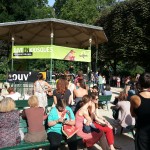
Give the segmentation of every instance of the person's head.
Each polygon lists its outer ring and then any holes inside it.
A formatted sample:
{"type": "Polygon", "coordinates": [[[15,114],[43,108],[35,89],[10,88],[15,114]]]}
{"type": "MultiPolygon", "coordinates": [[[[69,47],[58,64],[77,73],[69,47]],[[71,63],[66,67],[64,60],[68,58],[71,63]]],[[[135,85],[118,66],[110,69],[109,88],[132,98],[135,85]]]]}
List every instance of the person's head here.
{"type": "Polygon", "coordinates": [[[60,78],[57,83],[56,85],[57,91],[57,93],[64,94],[65,92],[68,88],[68,81],[66,79],[62,78],[60,78]]]}
{"type": "Polygon", "coordinates": [[[150,88],[150,73],[145,73],[141,75],[140,76],[138,82],[139,86],[141,89],[141,90],[150,88]]]}
{"type": "Polygon", "coordinates": [[[14,100],[12,98],[8,97],[3,99],[0,101],[0,112],[9,112],[13,110],[15,110],[16,105],[15,104],[14,100]]]}
{"type": "Polygon", "coordinates": [[[106,91],[110,91],[111,89],[110,85],[108,84],[106,84],[105,89],[106,91]]]}
{"type": "Polygon", "coordinates": [[[92,102],[95,103],[96,108],[98,108],[98,102],[99,98],[98,93],[92,92],[91,94],[92,102]]]}
{"type": "Polygon", "coordinates": [[[84,79],[78,79],[77,82],[77,86],[78,86],[82,88],[86,89],[86,88],[85,84],[84,79]]]}
{"type": "Polygon", "coordinates": [[[80,105],[81,107],[87,104],[90,106],[91,104],[91,96],[89,95],[84,95],[82,98],[81,103],[80,101],[80,105]]]}
{"type": "Polygon", "coordinates": [[[67,74],[65,77],[68,82],[72,81],[71,80],[71,76],[67,74]]]}
{"type": "Polygon", "coordinates": [[[8,89],[10,85],[8,82],[5,82],[4,85],[5,89],[8,89]]]}
{"type": "Polygon", "coordinates": [[[99,86],[93,86],[92,88],[92,92],[98,93],[99,92],[98,87],[99,86]]]}
{"type": "Polygon", "coordinates": [[[42,73],[38,73],[37,76],[38,80],[43,80],[43,74],[42,73]]]}
{"type": "Polygon", "coordinates": [[[14,94],[15,91],[13,87],[10,87],[7,89],[8,93],[12,93],[13,92],[14,94]]]}
{"type": "Polygon", "coordinates": [[[121,101],[126,101],[127,100],[127,96],[125,92],[123,91],[121,92],[120,93],[118,97],[118,100],[121,101]]]}
{"type": "Polygon", "coordinates": [[[78,77],[83,77],[83,71],[79,70],[81,71],[78,71],[78,77]]]}
{"type": "Polygon", "coordinates": [[[61,112],[65,110],[66,106],[66,100],[62,99],[59,99],[57,102],[56,107],[59,112],[61,112]]]}
{"type": "Polygon", "coordinates": [[[39,106],[39,102],[37,96],[33,95],[34,96],[29,97],[28,101],[28,105],[31,107],[38,107],[39,106]]]}

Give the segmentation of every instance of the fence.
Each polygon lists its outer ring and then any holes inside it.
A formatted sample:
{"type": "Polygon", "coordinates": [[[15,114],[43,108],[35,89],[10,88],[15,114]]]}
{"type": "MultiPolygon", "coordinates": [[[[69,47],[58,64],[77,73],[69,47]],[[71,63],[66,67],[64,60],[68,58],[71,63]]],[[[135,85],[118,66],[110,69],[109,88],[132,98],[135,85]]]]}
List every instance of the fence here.
{"type": "MultiPolygon", "coordinates": [[[[6,85],[8,88],[10,86],[14,88],[16,92],[18,92],[23,96],[27,95],[25,94],[29,95],[33,95],[34,83],[32,82],[15,82],[9,83],[3,80],[1,80],[0,83],[0,87],[1,89],[5,89],[6,85]]],[[[52,89],[55,89],[56,88],[56,84],[55,80],[50,81],[52,82],[48,82],[52,87],[52,89]]]]}

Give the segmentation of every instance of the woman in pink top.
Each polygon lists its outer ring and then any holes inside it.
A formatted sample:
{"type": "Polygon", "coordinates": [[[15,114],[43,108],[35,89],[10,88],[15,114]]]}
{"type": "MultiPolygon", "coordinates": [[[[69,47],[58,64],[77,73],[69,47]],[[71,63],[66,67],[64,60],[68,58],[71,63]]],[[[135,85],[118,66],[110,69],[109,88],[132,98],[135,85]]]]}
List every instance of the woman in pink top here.
{"type": "Polygon", "coordinates": [[[76,118],[76,127],[78,127],[79,131],[78,129],[77,135],[83,138],[83,140],[86,145],[86,147],[91,147],[96,143],[99,141],[101,141],[101,145],[103,150],[108,150],[109,148],[105,137],[102,131],[98,132],[92,131],[94,132],[88,133],[83,132],[83,123],[85,118],[87,120],[86,125],[88,125],[89,126],[92,121],[91,117],[89,115],[89,110],[88,112],[89,106],[90,108],[92,103],[91,101],[91,97],[87,95],[86,95],[84,96],[83,96],[82,100],[80,104],[81,104],[81,108],[77,111],[75,118],[76,118]]]}
{"type": "Polygon", "coordinates": [[[31,108],[25,109],[22,113],[22,117],[26,119],[27,119],[28,125],[28,131],[25,135],[25,139],[24,137],[25,142],[41,142],[46,140],[47,138],[47,134],[45,130],[45,128],[43,124],[43,122],[45,118],[44,113],[44,109],[43,107],[39,107],[39,103],[37,97],[35,96],[31,96],[28,101],[28,103],[30,107],[31,108]]]}

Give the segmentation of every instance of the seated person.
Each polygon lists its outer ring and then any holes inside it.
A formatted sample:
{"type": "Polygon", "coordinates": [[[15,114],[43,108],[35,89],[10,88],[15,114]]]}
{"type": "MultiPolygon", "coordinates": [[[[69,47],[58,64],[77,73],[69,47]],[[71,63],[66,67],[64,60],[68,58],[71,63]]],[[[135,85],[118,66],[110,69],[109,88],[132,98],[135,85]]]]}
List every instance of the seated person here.
{"type": "Polygon", "coordinates": [[[0,101],[0,149],[6,147],[14,146],[18,145],[21,141],[21,137],[19,131],[19,111],[17,110],[15,110],[15,103],[13,99],[9,97],[7,98],[5,98],[0,101]]]}
{"type": "MultiPolygon", "coordinates": [[[[62,129],[63,123],[66,124],[71,125],[75,125],[75,117],[72,110],[69,106],[67,106],[66,100],[62,99],[58,99],[56,106],[52,108],[49,114],[48,119],[48,128],[47,132],[48,136],[48,139],[50,143],[50,149],[53,150],[58,150],[59,145],[60,146],[62,139],[64,139],[65,136],[64,135],[62,132],[62,129]],[[70,121],[69,116],[66,112],[66,110],[70,112],[70,115],[71,119],[70,121]]],[[[77,150],[76,134],[71,137],[72,138],[66,139],[66,141],[70,150],[77,150]]]]}
{"type": "Polygon", "coordinates": [[[101,146],[103,150],[107,150],[109,149],[106,139],[105,141],[105,136],[103,132],[101,131],[99,132],[93,131],[89,133],[85,133],[83,130],[84,123],[83,125],[83,123],[85,119],[87,120],[86,125],[89,126],[90,126],[92,122],[93,123],[91,116],[89,114],[89,110],[88,108],[92,106],[91,97],[88,95],[84,95],[80,104],[80,108],[76,113],[76,126],[79,130],[78,129],[77,135],[83,138],[83,140],[86,145],[86,147],[92,147],[93,145],[99,141],[101,141],[101,146]]]}
{"type": "Polygon", "coordinates": [[[135,85],[131,85],[130,88],[130,90],[128,92],[127,100],[130,101],[130,97],[136,94],[135,85]]]}
{"type": "Polygon", "coordinates": [[[94,119],[96,123],[94,123],[95,127],[100,130],[104,132],[106,136],[107,141],[110,148],[110,150],[115,150],[115,148],[118,149],[121,147],[114,147],[114,141],[113,128],[107,120],[99,113],[98,106],[98,95],[96,93],[92,93],[91,95],[92,99],[92,105],[90,113],[92,118],[94,119]]]}
{"type": "Polygon", "coordinates": [[[88,90],[88,92],[89,96],[92,92],[95,92],[99,94],[99,91],[98,86],[94,86],[88,90]]]}
{"type": "Polygon", "coordinates": [[[9,87],[7,90],[9,94],[5,95],[5,97],[10,97],[14,100],[19,100],[19,99],[21,96],[21,94],[17,92],[16,93],[13,87],[9,87]]]}
{"type": "Polygon", "coordinates": [[[104,91],[103,90],[102,95],[112,95],[112,93],[111,88],[109,84],[106,84],[104,91]]]}
{"type": "Polygon", "coordinates": [[[30,108],[23,110],[22,115],[23,118],[26,119],[27,119],[28,125],[28,132],[26,133],[24,138],[25,142],[31,143],[34,142],[41,142],[46,140],[47,138],[47,134],[45,130],[45,128],[43,124],[44,119],[46,118],[44,114],[44,109],[43,107],[39,107],[39,105],[38,98],[35,96],[31,96],[28,101],[28,103],[30,107],[30,108]]]}
{"type": "Polygon", "coordinates": [[[116,106],[113,106],[110,108],[119,110],[118,117],[117,121],[116,119],[117,126],[121,125],[120,126],[125,128],[130,125],[135,125],[135,119],[131,116],[130,109],[130,103],[131,102],[127,101],[126,94],[125,92],[120,92],[118,99],[118,104],[117,102],[116,106]]]}

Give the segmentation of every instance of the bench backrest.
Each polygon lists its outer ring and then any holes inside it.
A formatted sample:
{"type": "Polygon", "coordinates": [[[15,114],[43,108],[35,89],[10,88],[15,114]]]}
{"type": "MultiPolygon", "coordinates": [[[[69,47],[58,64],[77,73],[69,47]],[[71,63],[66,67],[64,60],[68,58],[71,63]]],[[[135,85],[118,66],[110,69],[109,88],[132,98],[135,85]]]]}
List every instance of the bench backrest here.
{"type": "Polygon", "coordinates": [[[101,102],[106,101],[104,102],[109,101],[110,101],[112,96],[113,95],[100,95],[99,98],[100,103],[101,102]]]}
{"type": "MultiPolygon", "coordinates": [[[[28,100],[17,100],[15,101],[16,107],[17,109],[21,110],[25,108],[25,107],[29,107],[28,102],[28,100]]],[[[53,97],[49,97],[51,98],[48,98],[48,107],[51,107],[53,103],[53,97]]]]}
{"type": "Polygon", "coordinates": [[[16,105],[16,108],[19,109],[24,109],[24,107],[29,107],[28,102],[28,100],[17,100],[15,101],[16,105]]]}

